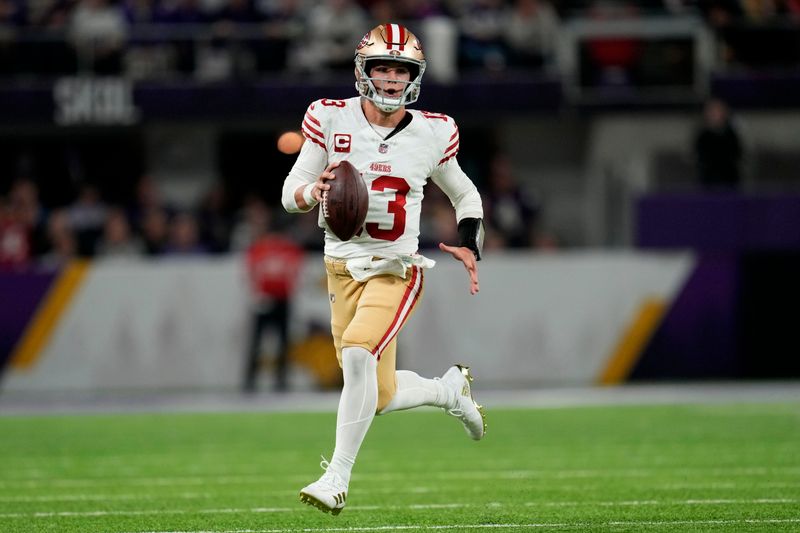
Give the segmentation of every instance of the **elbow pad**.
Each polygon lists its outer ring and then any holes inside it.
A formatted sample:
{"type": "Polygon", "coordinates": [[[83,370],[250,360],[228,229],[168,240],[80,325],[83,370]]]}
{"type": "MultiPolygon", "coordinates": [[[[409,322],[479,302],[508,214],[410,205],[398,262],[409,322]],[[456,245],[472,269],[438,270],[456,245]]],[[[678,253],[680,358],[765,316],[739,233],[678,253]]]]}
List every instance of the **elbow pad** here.
{"type": "Polygon", "coordinates": [[[459,246],[468,248],[473,252],[477,261],[481,261],[484,238],[484,229],[482,219],[478,218],[464,218],[458,224],[459,242],[459,246]]]}

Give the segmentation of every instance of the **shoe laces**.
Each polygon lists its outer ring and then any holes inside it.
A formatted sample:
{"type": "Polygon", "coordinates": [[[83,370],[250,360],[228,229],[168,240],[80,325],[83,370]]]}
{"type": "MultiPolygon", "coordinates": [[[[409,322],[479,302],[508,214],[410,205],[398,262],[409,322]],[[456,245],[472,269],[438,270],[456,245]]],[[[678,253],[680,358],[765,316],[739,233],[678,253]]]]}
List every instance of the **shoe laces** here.
{"type": "Polygon", "coordinates": [[[451,409],[447,409],[446,411],[449,415],[463,419],[465,415],[463,410],[460,408],[455,408],[451,409]]]}
{"type": "Polygon", "coordinates": [[[343,478],[337,473],[329,469],[331,463],[321,454],[321,459],[320,466],[325,472],[317,482],[323,485],[328,489],[333,490],[341,490],[341,487],[345,485],[343,478]]]}
{"type": "Polygon", "coordinates": [[[323,456],[325,455],[320,455],[321,459],[320,466],[323,470],[327,471],[330,465],[330,462],[323,456]]]}

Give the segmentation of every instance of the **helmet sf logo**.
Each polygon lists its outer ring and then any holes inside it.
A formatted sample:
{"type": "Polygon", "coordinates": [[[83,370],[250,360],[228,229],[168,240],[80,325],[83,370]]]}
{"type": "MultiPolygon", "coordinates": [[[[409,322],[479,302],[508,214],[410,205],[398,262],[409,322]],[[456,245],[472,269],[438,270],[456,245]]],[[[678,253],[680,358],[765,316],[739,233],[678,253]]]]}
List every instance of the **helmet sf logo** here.
{"type": "Polygon", "coordinates": [[[364,48],[373,44],[369,42],[369,37],[371,32],[367,32],[362,38],[357,47],[357,50],[360,50],[364,48]]]}

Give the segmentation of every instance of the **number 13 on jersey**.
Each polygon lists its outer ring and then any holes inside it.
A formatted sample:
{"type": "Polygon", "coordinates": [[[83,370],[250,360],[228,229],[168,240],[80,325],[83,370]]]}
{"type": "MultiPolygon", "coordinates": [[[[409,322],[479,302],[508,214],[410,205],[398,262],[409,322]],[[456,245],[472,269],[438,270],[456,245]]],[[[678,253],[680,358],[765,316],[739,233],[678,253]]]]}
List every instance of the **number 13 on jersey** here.
{"type": "Polygon", "coordinates": [[[371,183],[371,190],[381,192],[388,191],[394,191],[394,198],[389,200],[387,206],[387,213],[392,215],[393,219],[391,227],[387,229],[381,228],[381,223],[371,222],[366,222],[365,227],[366,231],[372,238],[389,241],[395,241],[404,234],[406,227],[406,212],[405,208],[407,195],[410,190],[410,186],[404,178],[389,176],[380,176],[371,183]]]}

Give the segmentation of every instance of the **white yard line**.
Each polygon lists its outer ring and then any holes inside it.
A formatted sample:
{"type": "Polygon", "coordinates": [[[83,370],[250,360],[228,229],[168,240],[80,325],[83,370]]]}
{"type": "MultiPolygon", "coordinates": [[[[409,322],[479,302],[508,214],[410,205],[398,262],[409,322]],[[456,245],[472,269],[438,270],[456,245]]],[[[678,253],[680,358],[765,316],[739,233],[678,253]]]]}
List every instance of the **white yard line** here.
{"type": "MultiPolygon", "coordinates": [[[[139,500],[158,500],[162,501],[167,498],[172,499],[207,499],[219,496],[211,493],[185,492],[181,493],[169,494],[168,496],[142,493],[124,494],[57,494],[26,496],[0,496],[0,503],[21,503],[44,502],[95,501],[116,501],[139,500]]],[[[288,490],[280,492],[288,494],[288,490]]]]}
{"type": "MultiPolygon", "coordinates": [[[[219,498],[226,495],[215,492],[182,492],[166,494],[155,494],[142,492],[107,495],[95,493],[85,494],[72,492],[71,493],[35,495],[0,495],[0,503],[66,502],[75,501],[107,501],[183,499],[196,500],[219,498]]],[[[647,489],[653,491],[718,490],[723,491],[751,490],[755,488],[769,489],[776,488],[800,488],[800,482],[764,482],[750,481],[746,483],[723,482],[715,483],[672,483],[648,485],[647,489]]],[[[391,487],[372,487],[368,489],[370,494],[393,494],[399,491],[415,494],[425,494],[439,492],[442,487],[430,486],[393,486],[391,487]]],[[[276,489],[274,490],[258,490],[254,495],[259,497],[268,495],[289,497],[297,495],[298,491],[293,489],[276,489]]],[[[560,484],[556,487],[549,487],[548,490],[555,490],[559,492],[588,492],[586,482],[573,485],[560,484]]],[[[458,489],[463,492],[485,492],[485,487],[476,486],[458,489]]]]}
{"type": "Polygon", "coordinates": [[[800,523],[800,518],[787,518],[785,519],[737,519],[725,520],[631,521],[559,523],[490,524],[459,524],[437,525],[395,525],[364,527],[258,529],[220,530],[204,530],[128,532],[132,533],[323,533],[346,532],[414,531],[459,530],[486,529],[497,529],[516,530],[549,528],[550,529],[579,529],[603,527],[656,527],[676,525],[700,526],[705,525],[745,525],[768,524],[785,524],[800,523]]]}
{"type": "MultiPolygon", "coordinates": [[[[659,500],[597,501],[551,501],[527,502],[520,504],[510,504],[499,502],[475,503],[448,503],[375,506],[347,506],[349,511],[421,510],[438,509],[450,509],[468,507],[489,507],[496,508],[525,506],[530,507],[561,507],[572,506],[625,507],[647,506],[706,505],[768,505],[800,503],[800,499],[777,498],[773,499],[705,499],[659,500]]],[[[201,509],[155,509],[132,510],[60,511],[0,513],[0,518],[38,518],[71,517],[120,516],[208,514],[269,513],[289,513],[307,511],[305,507],[299,505],[291,507],[225,508],[201,509]]]]}
{"type": "MultiPolygon", "coordinates": [[[[108,495],[100,494],[77,494],[73,493],[23,496],[19,495],[7,496],[0,496],[0,503],[20,503],[72,501],[114,501],[141,500],[194,499],[198,500],[203,499],[219,498],[224,495],[211,492],[181,492],[172,494],[133,493],[108,495]]],[[[417,487],[400,488],[396,487],[378,487],[369,489],[369,494],[394,494],[401,490],[405,492],[416,494],[425,494],[437,491],[441,488],[433,487],[417,487]]],[[[289,489],[281,489],[279,490],[260,490],[253,494],[259,497],[268,495],[289,497],[298,495],[299,490],[289,489]]],[[[481,492],[486,489],[476,486],[474,492],[481,492]]]]}
{"type": "MultiPolygon", "coordinates": [[[[718,468],[623,468],[601,469],[549,470],[544,469],[467,471],[453,471],[356,474],[352,479],[362,482],[408,481],[410,476],[424,477],[429,480],[466,479],[571,479],[649,477],[660,474],[666,474],[672,476],[684,476],[691,475],[745,477],[778,475],[785,476],[793,476],[800,475],[800,467],[754,467],[718,468]]],[[[255,473],[251,474],[227,475],[148,477],[132,477],[65,478],[25,478],[0,480],[0,489],[10,489],[45,486],[52,487],[83,487],[113,483],[120,484],[158,486],[191,485],[263,484],[270,481],[289,482],[293,481],[302,482],[307,481],[307,476],[294,475],[290,476],[276,476],[255,473]]]]}

